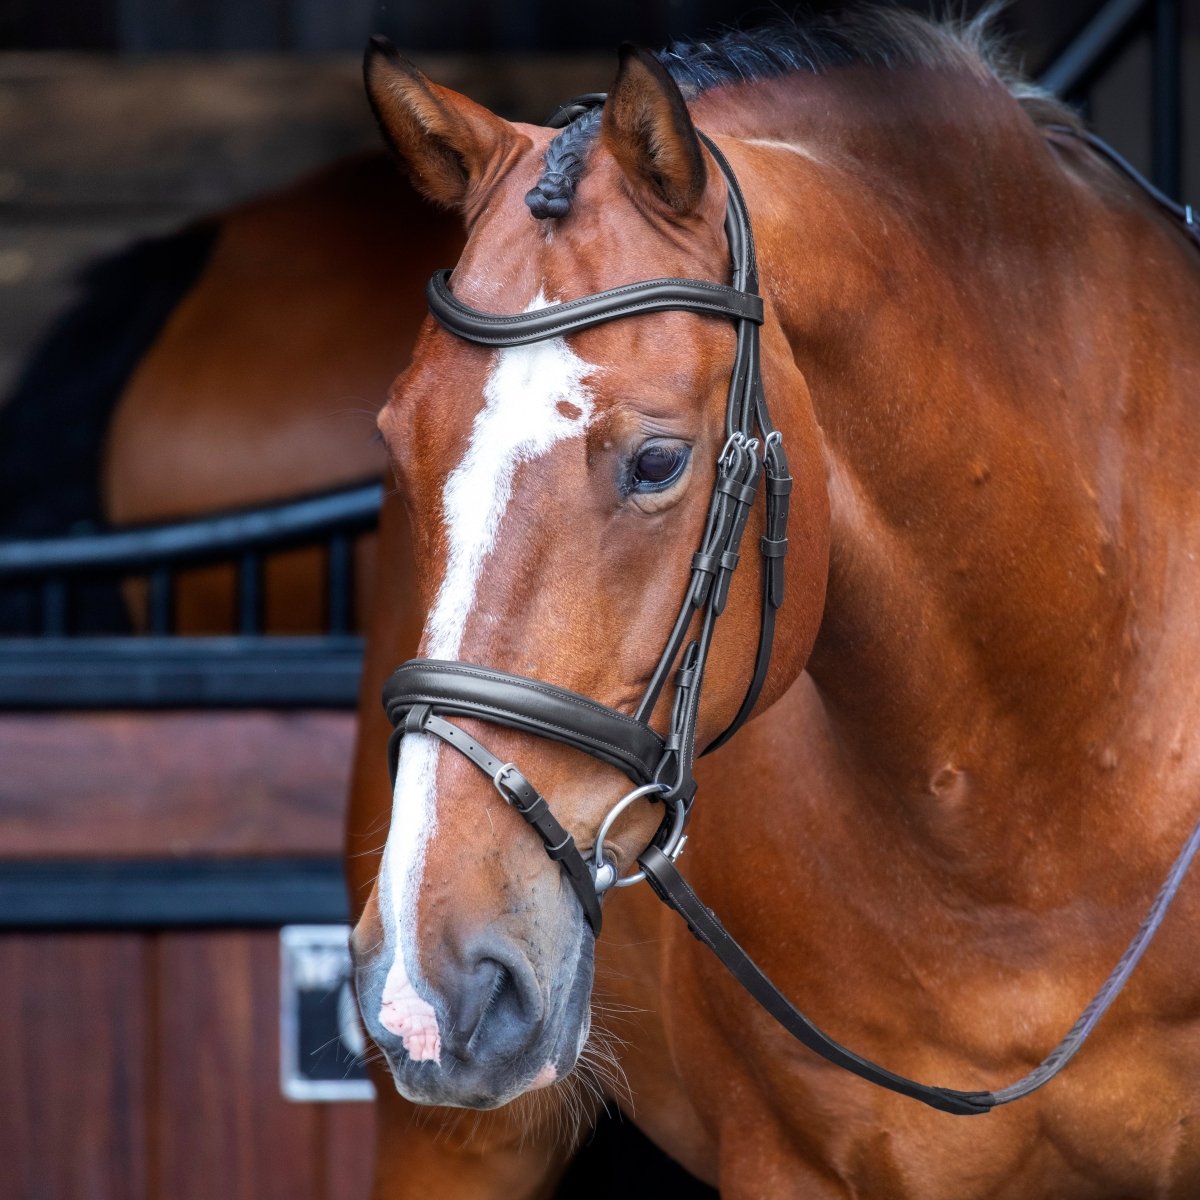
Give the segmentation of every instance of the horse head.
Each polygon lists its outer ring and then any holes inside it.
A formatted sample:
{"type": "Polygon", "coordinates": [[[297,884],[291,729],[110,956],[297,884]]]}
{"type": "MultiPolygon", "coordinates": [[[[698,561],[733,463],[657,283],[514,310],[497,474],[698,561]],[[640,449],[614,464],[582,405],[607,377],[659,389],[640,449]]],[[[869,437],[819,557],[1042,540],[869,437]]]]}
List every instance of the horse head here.
{"type": "MultiPolygon", "coordinates": [[[[420,651],[425,658],[469,663],[563,688],[622,714],[635,712],[673,630],[704,529],[727,433],[724,420],[737,338],[733,321],[692,311],[653,311],[499,350],[466,340],[429,320],[380,417],[380,426],[411,521],[418,581],[427,615],[420,651]]],[[[560,870],[483,773],[426,732],[410,732],[399,743],[392,816],[380,876],[355,937],[361,1006],[402,1094],[420,1102],[489,1108],[568,1075],[588,1038],[594,928],[560,870]]],[[[469,237],[451,282],[455,301],[492,314],[520,314],[652,278],[728,282],[727,182],[695,128],[680,90],[653,56],[627,48],[606,104],[561,132],[506,121],[428,79],[378,41],[365,62],[368,90],[385,136],[422,191],[464,215],[469,237]]],[[[820,623],[827,566],[829,516],[820,446],[808,392],[767,299],[761,332],[761,378],[787,445],[796,486],[787,589],[760,707],[779,697],[802,671],[820,623]]],[[[612,763],[550,739],[468,717],[459,727],[533,783],[586,857],[602,821],[631,784],[612,763]]],[[[738,715],[755,663],[765,562],[751,552],[735,574],[707,667],[695,730],[696,748],[708,746],[738,715]]],[[[647,796],[629,807],[604,843],[617,873],[627,871],[663,822],[663,806],[647,796]]],[[[671,714],[670,688],[664,688],[647,720],[662,733],[671,714]]],[[[749,512],[744,545],[757,548],[765,519],[757,507],[749,512]]]]}

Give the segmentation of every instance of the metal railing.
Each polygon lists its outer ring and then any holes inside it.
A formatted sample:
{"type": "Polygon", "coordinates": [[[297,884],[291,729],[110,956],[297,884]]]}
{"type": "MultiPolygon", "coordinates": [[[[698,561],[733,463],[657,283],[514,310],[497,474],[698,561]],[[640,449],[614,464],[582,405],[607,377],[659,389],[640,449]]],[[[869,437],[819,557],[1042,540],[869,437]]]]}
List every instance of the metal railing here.
{"type": "Polygon", "coordinates": [[[383,485],[371,482],[290,501],[183,521],[79,535],[0,542],[0,592],[22,595],[35,615],[35,631],[0,640],[0,708],[56,708],[154,706],[352,706],[356,700],[363,641],[354,628],[354,538],[376,527],[383,485]],[[320,546],[325,550],[325,619],[323,632],[304,636],[277,636],[264,632],[264,566],[273,553],[304,546],[320,546]],[[177,574],[189,568],[229,563],[236,571],[235,630],[224,636],[180,636],[172,628],[177,574]],[[101,581],[116,584],[141,577],[147,582],[146,633],[73,632],[74,600],[101,581]]]}
{"type": "Polygon", "coordinates": [[[1091,90],[1125,50],[1141,37],[1150,38],[1151,144],[1150,175],[1157,186],[1176,200],[1182,191],[1183,145],[1182,63],[1183,47],[1182,10],[1180,0],[1107,0],[1049,63],[1038,77],[1042,86],[1069,101],[1087,108],[1091,90]]]}

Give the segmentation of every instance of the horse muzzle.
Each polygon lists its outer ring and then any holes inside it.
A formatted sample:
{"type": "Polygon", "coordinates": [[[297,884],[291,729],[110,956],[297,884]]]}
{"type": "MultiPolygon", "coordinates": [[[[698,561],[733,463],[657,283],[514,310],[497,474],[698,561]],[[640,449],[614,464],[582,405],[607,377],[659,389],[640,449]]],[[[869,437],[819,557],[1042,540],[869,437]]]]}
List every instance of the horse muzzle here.
{"type": "Polygon", "coordinates": [[[531,1089],[555,1082],[570,1073],[587,1036],[590,1023],[589,1003],[594,965],[592,935],[581,927],[578,951],[562,964],[555,977],[544,981],[518,942],[487,929],[457,957],[437,963],[418,992],[401,961],[388,962],[386,953],[355,963],[360,1008],[367,1031],[384,1056],[399,1092],[414,1103],[484,1109],[499,1107],[531,1089]]]}

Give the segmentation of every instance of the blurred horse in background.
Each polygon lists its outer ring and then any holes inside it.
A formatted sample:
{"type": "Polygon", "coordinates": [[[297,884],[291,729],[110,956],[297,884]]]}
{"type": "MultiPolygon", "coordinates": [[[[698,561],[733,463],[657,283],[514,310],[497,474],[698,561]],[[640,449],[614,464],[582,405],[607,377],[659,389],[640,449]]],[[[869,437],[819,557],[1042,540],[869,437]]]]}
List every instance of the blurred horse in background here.
{"type": "MultiPolygon", "coordinates": [[[[407,361],[424,312],[423,281],[437,264],[455,258],[462,243],[461,224],[417,195],[383,154],[346,159],[276,192],[215,215],[173,235],[144,242],[89,271],[82,301],[64,316],[32,357],[10,400],[0,409],[0,536],[38,536],[92,527],[177,519],[290,498],[383,474],[386,461],[373,422],[390,382],[407,361]]],[[[266,564],[264,620],[273,633],[319,631],[323,618],[321,550],[308,548],[271,555],[266,564]]],[[[180,633],[224,633],[234,626],[234,574],[225,566],[190,570],[180,575],[175,614],[180,633]]],[[[359,546],[359,618],[369,592],[373,538],[359,546]]],[[[127,588],[137,622],[140,590],[127,588]]]]}

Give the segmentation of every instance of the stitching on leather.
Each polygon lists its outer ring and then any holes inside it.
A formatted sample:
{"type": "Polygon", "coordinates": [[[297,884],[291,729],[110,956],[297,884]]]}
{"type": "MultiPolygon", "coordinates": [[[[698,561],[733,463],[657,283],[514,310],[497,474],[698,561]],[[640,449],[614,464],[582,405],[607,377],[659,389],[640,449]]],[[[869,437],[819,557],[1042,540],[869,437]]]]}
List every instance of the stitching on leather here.
{"type": "Polygon", "coordinates": [[[573,742],[586,741],[592,745],[605,748],[613,752],[614,756],[641,767],[643,774],[650,775],[650,767],[639,755],[619,745],[591,735],[582,735],[577,731],[543,719],[531,718],[515,709],[508,709],[498,706],[443,697],[429,701],[434,705],[469,716],[487,712],[519,718],[527,724],[569,735],[573,742]]]}
{"type": "MultiPolygon", "coordinates": [[[[533,718],[518,710],[461,698],[419,694],[415,696],[406,695],[403,700],[390,700],[389,704],[429,703],[438,706],[450,705],[469,706],[466,716],[474,712],[489,712],[519,719],[533,725],[567,735],[572,739],[608,749],[617,757],[641,768],[643,774],[650,775],[651,767],[641,754],[595,735],[585,734],[543,718],[533,718]]],[[[643,727],[621,714],[605,712],[593,703],[585,700],[581,702],[604,716],[617,718],[624,722],[629,722],[640,732],[643,727]]],[[[484,670],[475,672],[452,668],[439,668],[447,672],[464,675],[487,674],[484,670]]],[[[403,670],[422,670],[420,666],[405,666],[397,669],[396,674],[403,670]]],[[[531,690],[546,691],[546,695],[554,695],[543,686],[534,684],[531,690]]],[[[507,682],[501,677],[499,682],[507,682]]]]}
{"type": "MultiPolygon", "coordinates": [[[[468,315],[473,319],[499,325],[556,323],[554,319],[557,315],[573,311],[584,306],[594,306],[606,310],[607,305],[596,305],[597,301],[615,301],[620,297],[645,291],[652,287],[656,288],[710,291],[718,295],[739,297],[732,305],[740,313],[753,306],[745,301],[746,296],[753,295],[714,281],[670,278],[666,277],[621,286],[588,296],[558,303],[530,313],[508,314],[495,314],[476,309],[457,299],[449,289],[446,275],[438,275],[436,289],[446,299],[447,306],[468,315]]],[[[654,301],[642,301],[638,304],[652,303],[654,301]]]]}
{"type": "Polygon", "coordinates": [[[483,677],[501,684],[541,693],[553,699],[561,700],[565,697],[570,697],[569,702],[588,709],[604,719],[621,723],[643,736],[649,735],[661,744],[661,740],[655,732],[643,723],[572,691],[539,681],[522,679],[520,683],[514,682],[518,678],[495,670],[466,664],[442,664],[433,659],[420,662],[404,663],[393,672],[393,678],[403,672],[429,671],[434,674],[454,674],[477,678],[483,677]]]}
{"type": "MultiPolygon", "coordinates": [[[[532,340],[558,336],[610,320],[658,310],[676,308],[740,320],[761,321],[761,301],[755,305],[756,295],[710,281],[662,279],[627,285],[588,297],[583,297],[529,313],[503,315],[487,313],[470,307],[457,300],[449,290],[444,277],[436,277],[436,284],[432,290],[439,303],[472,326],[468,332],[450,327],[453,331],[481,344],[504,344],[513,336],[525,336],[532,340]],[[649,287],[660,287],[675,293],[622,303],[620,297],[645,291],[649,287]],[[687,294],[694,289],[726,298],[724,304],[687,294]],[[517,334],[484,332],[487,328],[517,330],[517,334]],[[606,303],[596,305],[596,300],[602,297],[606,303]]],[[[434,317],[442,316],[431,307],[434,317]]]]}
{"type": "MultiPolygon", "coordinates": [[[[530,336],[540,340],[554,336],[559,336],[610,319],[635,315],[643,311],[669,310],[678,305],[680,311],[695,311],[739,319],[755,320],[754,316],[745,308],[736,308],[698,299],[691,300],[683,305],[682,298],[674,299],[668,297],[626,303],[591,314],[586,314],[547,327],[540,322],[529,322],[530,336]]],[[[488,337],[512,336],[503,334],[489,335],[473,328],[468,336],[473,340],[488,337]]],[[[506,322],[512,318],[487,318],[488,324],[506,322]]]]}

